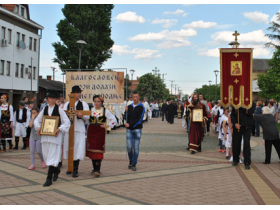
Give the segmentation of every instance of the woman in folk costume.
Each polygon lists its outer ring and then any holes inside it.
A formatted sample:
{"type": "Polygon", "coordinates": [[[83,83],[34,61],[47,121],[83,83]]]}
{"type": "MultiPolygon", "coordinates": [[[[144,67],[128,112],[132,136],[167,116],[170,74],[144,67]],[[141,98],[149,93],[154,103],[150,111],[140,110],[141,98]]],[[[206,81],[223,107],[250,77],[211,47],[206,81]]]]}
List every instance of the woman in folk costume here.
{"type": "Polygon", "coordinates": [[[59,116],[59,121],[55,136],[41,135],[41,141],[43,157],[47,166],[49,166],[48,173],[46,181],[43,185],[43,187],[52,185],[52,181],[56,181],[60,172],[58,165],[60,161],[61,157],[62,147],[62,132],[66,132],[70,127],[70,121],[68,117],[64,111],[60,107],[56,105],[56,101],[59,96],[56,91],[50,91],[47,97],[48,97],[49,104],[45,107],[42,110],[36,118],[34,122],[35,129],[37,130],[38,135],[40,135],[40,129],[42,121],[43,115],[48,116],[59,116]]]}
{"type": "Polygon", "coordinates": [[[110,113],[110,111],[103,106],[104,100],[100,95],[95,95],[93,98],[94,103],[94,107],[92,107],[91,111],[90,122],[87,133],[86,156],[92,159],[93,169],[92,173],[96,176],[100,176],[100,172],[101,162],[103,158],[103,153],[105,153],[105,138],[106,128],[111,127],[112,129],[117,122],[116,119],[114,115],[110,113]],[[107,126],[106,124],[106,120],[110,121],[107,126]]]}
{"type": "Polygon", "coordinates": [[[14,120],[13,113],[13,107],[11,104],[7,103],[8,99],[8,96],[4,94],[1,97],[1,102],[2,104],[0,108],[1,112],[1,121],[0,125],[1,133],[1,141],[3,149],[3,152],[6,152],[6,140],[8,141],[9,147],[9,151],[13,150],[12,149],[13,128],[13,118],[14,120]]]}
{"type": "MultiPolygon", "coordinates": [[[[85,125],[88,124],[89,116],[85,116],[80,112],[78,112],[74,122],[74,146],[73,167],[73,172],[72,177],[76,178],[77,176],[78,178],[78,172],[79,160],[83,161],[84,160],[85,150],[85,131],[86,133],[85,125]]],[[[72,88],[72,92],[70,92],[75,94],[75,110],[81,110],[88,111],[89,107],[87,103],[81,100],[80,101],[82,91],[79,86],[73,86],[72,88]]],[[[69,139],[69,131],[67,131],[64,136],[63,153],[64,159],[68,159],[69,139]]],[[[66,102],[64,106],[63,110],[69,110],[69,102],[66,102]]],[[[71,172],[67,171],[66,174],[71,174],[71,172]]]]}

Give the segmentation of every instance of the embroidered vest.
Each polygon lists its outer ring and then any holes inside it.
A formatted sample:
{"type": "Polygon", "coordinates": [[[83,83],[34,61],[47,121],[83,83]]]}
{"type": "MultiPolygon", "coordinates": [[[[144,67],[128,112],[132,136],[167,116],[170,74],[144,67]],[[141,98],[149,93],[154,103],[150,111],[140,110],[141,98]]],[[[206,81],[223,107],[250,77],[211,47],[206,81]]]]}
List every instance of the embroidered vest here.
{"type": "Polygon", "coordinates": [[[17,109],[16,114],[16,121],[21,123],[26,122],[27,114],[27,109],[25,108],[23,108],[22,113],[22,118],[23,119],[19,120],[19,111],[21,110],[17,109]]]}
{"type": "Polygon", "coordinates": [[[106,108],[102,107],[103,111],[103,112],[102,116],[98,117],[98,118],[94,116],[91,115],[90,118],[90,124],[96,124],[94,125],[99,124],[97,125],[101,124],[105,124],[107,119],[105,115],[106,111],[106,108]]]}
{"type": "MultiPolygon", "coordinates": [[[[51,116],[59,116],[59,120],[58,127],[60,127],[61,123],[60,114],[59,113],[59,109],[58,104],[57,106],[56,103],[51,116]]],[[[46,106],[44,109],[43,115],[45,115],[50,116],[48,114],[48,110],[49,106],[46,106]]]]}
{"type": "Polygon", "coordinates": [[[7,110],[2,110],[1,113],[1,121],[4,121],[2,120],[7,119],[9,122],[10,118],[10,104],[9,103],[7,104],[8,108],[7,110]]]}
{"type": "MultiPolygon", "coordinates": [[[[76,110],[83,110],[83,103],[79,100],[76,106],[76,110]]],[[[67,110],[69,110],[69,104],[68,102],[67,110]]],[[[83,119],[81,118],[77,116],[77,119],[83,119]]],[[[68,117],[69,119],[69,116],[68,117]]]]}

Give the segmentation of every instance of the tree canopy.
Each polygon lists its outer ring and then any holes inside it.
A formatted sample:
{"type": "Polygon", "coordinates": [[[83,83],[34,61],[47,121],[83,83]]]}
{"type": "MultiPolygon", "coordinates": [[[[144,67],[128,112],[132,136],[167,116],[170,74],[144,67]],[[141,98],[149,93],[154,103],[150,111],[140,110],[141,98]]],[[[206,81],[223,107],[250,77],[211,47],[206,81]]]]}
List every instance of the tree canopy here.
{"type": "Polygon", "coordinates": [[[57,25],[57,33],[61,40],[51,44],[54,48],[56,56],[53,61],[58,64],[61,69],[78,69],[79,61],[79,50],[76,43],[78,40],[82,40],[87,43],[84,47],[81,54],[81,69],[99,69],[105,61],[111,57],[114,41],[110,38],[111,34],[111,11],[114,7],[114,5],[108,4],[67,4],[61,9],[66,19],[62,19],[57,25]]]}
{"type": "MultiPolygon", "coordinates": [[[[210,97],[209,94],[209,85],[204,85],[200,88],[196,88],[194,91],[194,93],[199,94],[203,94],[204,98],[206,98],[208,100],[213,100],[211,101],[215,100],[215,93],[216,85],[214,84],[212,85],[210,85],[210,97]]],[[[220,84],[217,84],[217,100],[220,100],[220,84]]]]}
{"type": "Polygon", "coordinates": [[[260,90],[259,95],[268,99],[272,98],[276,100],[276,101],[280,101],[280,49],[279,49],[274,52],[272,59],[268,61],[269,66],[271,67],[267,72],[266,74],[259,74],[258,77],[258,85],[261,91],[260,90]]]}
{"type": "MultiPolygon", "coordinates": [[[[266,34],[267,37],[271,39],[272,39],[272,41],[265,44],[266,47],[276,49],[280,49],[280,44],[279,46],[280,38],[280,24],[276,23],[278,22],[272,21],[270,24],[272,25],[266,29],[273,32],[274,33],[270,34],[266,34]],[[275,33],[276,32],[276,34],[272,34],[275,33]],[[276,42],[273,42],[274,41],[276,42]]],[[[280,23],[280,14],[279,12],[275,14],[277,15],[277,19],[280,23]]]]}
{"type": "Polygon", "coordinates": [[[168,98],[169,94],[168,90],[166,89],[166,85],[163,83],[161,78],[150,73],[148,73],[140,77],[138,87],[137,85],[136,91],[138,91],[140,95],[141,98],[145,98],[144,97],[148,98],[148,100],[162,99],[164,100],[168,98]]]}

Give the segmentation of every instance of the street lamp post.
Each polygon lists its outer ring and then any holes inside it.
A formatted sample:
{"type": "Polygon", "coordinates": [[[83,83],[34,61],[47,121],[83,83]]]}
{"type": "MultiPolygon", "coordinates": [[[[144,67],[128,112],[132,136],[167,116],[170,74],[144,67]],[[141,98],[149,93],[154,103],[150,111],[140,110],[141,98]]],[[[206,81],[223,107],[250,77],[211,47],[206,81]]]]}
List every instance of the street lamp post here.
{"type": "Polygon", "coordinates": [[[215,103],[217,100],[217,76],[219,72],[220,71],[216,70],[214,72],[216,77],[216,81],[215,94],[215,103]]]}
{"type": "Polygon", "coordinates": [[[133,75],[135,71],[136,70],[131,69],[130,71],[131,75],[131,98],[132,96],[132,85],[133,79],[133,75]]]}
{"type": "Polygon", "coordinates": [[[150,80],[151,87],[150,96],[150,102],[152,98],[152,86],[153,80],[150,80]]]}
{"type": "Polygon", "coordinates": [[[81,71],[80,67],[81,57],[81,52],[84,47],[87,43],[86,42],[82,40],[78,40],[76,43],[78,47],[79,51],[79,67],[78,71],[81,71]]]}
{"type": "Polygon", "coordinates": [[[209,97],[208,102],[210,99],[210,95],[211,89],[210,91],[211,86],[211,82],[213,81],[209,80],[208,83],[209,81],[209,97]]]}

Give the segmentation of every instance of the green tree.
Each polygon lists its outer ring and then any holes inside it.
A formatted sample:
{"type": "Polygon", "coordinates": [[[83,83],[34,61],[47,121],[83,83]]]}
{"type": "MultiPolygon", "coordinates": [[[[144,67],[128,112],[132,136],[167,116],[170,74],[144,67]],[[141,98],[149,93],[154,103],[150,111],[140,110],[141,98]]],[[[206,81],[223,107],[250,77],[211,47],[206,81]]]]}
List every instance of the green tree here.
{"type": "Polygon", "coordinates": [[[149,100],[162,99],[164,100],[168,98],[169,94],[168,90],[166,89],[166,85],[162,82],[161,78],[153,75],[150,73],[148,73],[140,77],[138,87],[137,85],[136,91],[138,91],[140,95],[141,98],[147,97],[148,99],[149,100]]]}
{"type": "Polygon", "coordinates": [[[266,74],[259,74],[258,77],[258,85],[261,91],[260,90],[259,95],[268,99],[272,98],[276,100],[276,101],[280,101],[280,49],[279,49],[275,51],[272,58],[268,63],[271,68],[268,70],[266,74]]]}
{"type": "Polygon", "coordinates": [[[186,94],[182,97],[182,101],[188,100],[189,96],[190,95],[186,94]]]}
{"type": "MultiPolygon", "coordinates": [[[[273,21],[273,22],[269,23],[272,25],[266,29],[273,32],[273,33],[276,32],[276,34],[268,34],[264,35],[271,39],[275,41],[275,42],[272,41],[265,44],[266,47],[270,48],[279,49],[280,47],[280,45],[277,45],[278,42],[279,44],[280,38],[280,24],[277,23],[273,21]]],[[[278,13],[280,12],[276,13],[277,17],[277,19],[280,23],[280,13],[278,13]]]]}
{"type": "Polygon", "coordinates": [[[82,51],[81,58],[81,69],[99,69],[105,61],[111,57],[114,41],[110,38],[111,34],[111,11],[114,7],[114,5],[108,4],[67,4],[61,9],[66,19],[62,19],[57,25],[57,33],[61,40],[51,44],[54,48],[56,56],[53,61],[58,64],[61,69],[78,69],[79,61],[79,50],[76,44],[77,40],[83,40],[87,43],[82,51]]]}
{"type": "MultiPolygon", "coordinates": [[[[210,97],[209,94],[209,85],[204,85],[200,88],[196,88],[194,91],[194,93],[201,94],[203,94],[204,98],[206,98],[208,100],[213,100],[211,101],[215,100],[215,93],[216,85],[214,84],[212,85],[210,85],[210,97]]],[[[220,84],[217,84],[217,100],[221,99],[220,98],[220,84]]]]}

